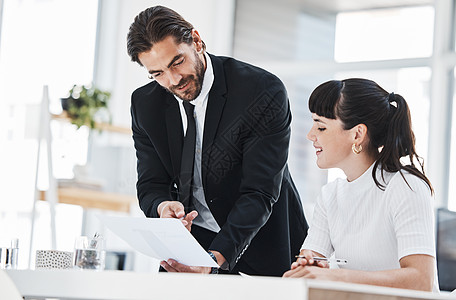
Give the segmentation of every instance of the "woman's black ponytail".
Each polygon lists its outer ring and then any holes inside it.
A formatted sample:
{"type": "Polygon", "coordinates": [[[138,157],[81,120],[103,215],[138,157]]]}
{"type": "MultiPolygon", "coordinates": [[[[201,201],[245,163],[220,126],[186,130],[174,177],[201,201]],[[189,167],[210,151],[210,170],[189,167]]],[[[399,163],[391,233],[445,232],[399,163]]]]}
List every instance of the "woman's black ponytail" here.
{"type": "MultiPolygon", "coordinates": [[[[423,159],[417,155],[415,148],[415,136],[412,129],[410,110],[404,98],[400,95],[392,93],[388,95],[386,100],[389,104],[389,110],[388,114],[390,120],[387,127],[384,143],[374,167],[373,174],[380,163],[382,171],[395,172],[405,170],[414,175],[420,178],[428,184],[432,194],[433,190],[429,180],[424,174],[423,159]],[[403,165],[400,158],[406,158],[407,162],[403,165]],[[418,163],[420,170],[415,166],[415,162],[418,163]]],[[[374,180],[379,187],[383,187],[382,186],[374,176],[374,180]]],[[[404,176],[401,171],[402,178],[404,176]]]]}

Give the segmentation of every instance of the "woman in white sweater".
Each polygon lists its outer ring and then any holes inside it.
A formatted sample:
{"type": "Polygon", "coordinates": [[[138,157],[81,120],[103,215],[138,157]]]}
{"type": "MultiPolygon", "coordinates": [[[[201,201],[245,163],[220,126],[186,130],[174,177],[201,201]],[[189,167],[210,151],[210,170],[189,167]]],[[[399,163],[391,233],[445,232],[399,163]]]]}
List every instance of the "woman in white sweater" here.
{"type": "Polygon", "coordinates": [[[307,136],[316,149],[317,165],[321,168],[341,168],[347,179],[338,179],[323,187],[315,208],[313,220],[298,259],[284,275],[284,277],[301,277],[350,282],[429,291],[438,291],[435,252],[433,204],[433,190],[430,182],[424,174],[422,159],[415,152],[415,138],[412,130],[409,108],[404,98],[397,94],[387,92],[372,80],[352,78],[340,81],[330,81],[322,84],[315,89],[309,99],[309,106],[314,124],[307,136]],[[314,259],[316,257],[343,259],[348,262],[338,268],[329,268],[326,262],[314,259]],[[407,160],[405,164],[400,159],[407,160]]]}

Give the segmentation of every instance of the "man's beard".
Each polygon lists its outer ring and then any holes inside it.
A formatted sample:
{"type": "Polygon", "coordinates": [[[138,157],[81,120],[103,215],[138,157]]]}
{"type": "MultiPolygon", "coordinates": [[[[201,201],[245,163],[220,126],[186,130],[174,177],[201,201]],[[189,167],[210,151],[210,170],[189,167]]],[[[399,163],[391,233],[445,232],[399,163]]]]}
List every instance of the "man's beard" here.
{"type": "Polygon", "coordinates": [[[188,75],[182,78],[178,84],[170,87],[168,89],[171,93],[175,95],[181,99],[187,101],[191,101],[197,98],[201,91],[204,78],[204,65],[202,61],[198,56],[195,50],[194,53],[196,60],[194,67],[195,67],[196,76],[194,75],[188,75]],[[178,88],[189,84],[183,92],[178,91],[178,88]]]}

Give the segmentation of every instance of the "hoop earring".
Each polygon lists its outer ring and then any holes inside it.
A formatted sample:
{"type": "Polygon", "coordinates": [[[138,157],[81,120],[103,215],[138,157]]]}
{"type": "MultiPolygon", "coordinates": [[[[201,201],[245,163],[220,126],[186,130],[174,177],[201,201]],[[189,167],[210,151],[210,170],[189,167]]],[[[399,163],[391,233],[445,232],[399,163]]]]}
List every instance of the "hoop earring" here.
{"type": "Polygon", "coordinates": [[[357,147],[355,143],[352,145],[352,149],[353,153],[358,155],[359,154],[362,152],[362,145],[360,145],[357,147]]]}

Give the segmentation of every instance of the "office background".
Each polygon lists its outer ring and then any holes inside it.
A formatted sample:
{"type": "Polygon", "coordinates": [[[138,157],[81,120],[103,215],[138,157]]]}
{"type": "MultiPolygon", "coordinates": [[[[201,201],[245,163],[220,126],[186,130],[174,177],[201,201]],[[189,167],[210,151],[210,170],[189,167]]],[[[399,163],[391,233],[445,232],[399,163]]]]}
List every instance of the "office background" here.
{"type": "MultiPolygon", "coordinates": [[[[262,67],[278,75],[285,82],[293,111],[292,135],[289,165],[303,201],[307,219],[311,219],[314,202],[322,185],[343,174],[335,170],[324,171],[316,168],[314,149],[305,136],[312,123],[306,106],[309,94],[318,84],[334,78],[363,77],[373,79],[389,91],[403,95],[410,105],[418,152],[424,159],[427,172],[436,190],[435,205],[456,210],[456,130],[452,120],[456,110],[453,106],[456,58],[455,47],[455,3],[451,0],[371,0],[367,1],[347,0],[175,0],[159,1],[131,0],[0,0],[0,235],[18,236],[20,240],[20,266],[26,267],[28,260],[36,168],[39,160],[38,184],[43,191],[48,187],[45,158],[37,158],[37,132],[43,85],[49,85],[50,110],[54,115],[61,112],[60,100],[74,84],[93,84],[112,93],[109,106],[113,124],[128,128],[130,124],[129,106],[131,91],[149,81],[146,71],[130,61],[126,51],[126,33],[135,15],[149,6],[160,4],[171,7],[180,13],[198,29],[210,53],[230,56],[262,67]]],[[[53,175],[62,181],[77,178],[101,187],[105,191],[134,195],[136,178],[134,149],[130,135],[76,128],[69,123],[53,120],[50,125],[52,130],[53,175]]],[[[82,208],[74,205],[58,204],[56,208],[57,249],[72,249],[75,235],[80,235],[84,220],[87,232],[100,226],[91,214],[107,212],[94,210],[87,217],[82,208]]],[[[32,250],[51,248],[49,203],[40,201],[37,205],[35,233],[32,250]]],[[[111,248],[121,249],[125,246],[110,235],[111,248]]],[[[130,215],[142,215],[138,208],[133,207],[130,215]]]]}

